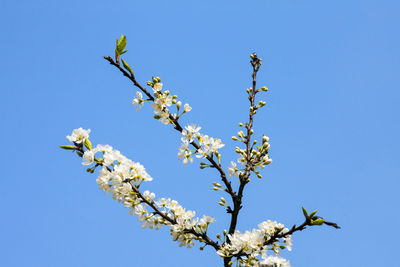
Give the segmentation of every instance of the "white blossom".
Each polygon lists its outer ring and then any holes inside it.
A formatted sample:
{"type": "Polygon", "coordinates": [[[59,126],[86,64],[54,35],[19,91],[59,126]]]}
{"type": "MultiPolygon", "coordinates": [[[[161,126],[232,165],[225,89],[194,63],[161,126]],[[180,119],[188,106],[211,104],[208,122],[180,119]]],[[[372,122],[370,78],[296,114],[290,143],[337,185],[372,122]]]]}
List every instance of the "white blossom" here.
{"type": "Polygon", "coordinates": [[[265,258],[264,259],[264,260],[260,262],[260,267],[290,267],[290,262],[285,259],[281,257],[277,256],[269,256],[265,258]]]}
{"type": "Polygon", "coordinates": [[[156,92],[157,91],[161,91],[163,84],[161,83],[155,83],[153,86],[154,91],[156,92]]]}
{"type": "Polygon", "coordinates": [[[195,138],[199,136],[199,132],[201,129],[201,127],[193,124],[185,127],[186,128],[182,130],[182,133],[183,137],[181,138],[182,142],[186,142],[186,141],[190,143],[194,141],[194,137],[195,138]]]}
{"type": "Polygon", "coordinates": [[[189,104],[185,104],[184,107],[184,112],[186,113],[191,111],[192,110],[192,106],[191,108],[189,104]]]}
{"type": "Polygon", "coordinates": [[[85,141],[85,139],[89,138],[89,134],[91,130],[90,129],[86,130],[80,127],[81,128],[75,129],[74,129],[71,135],[66,137],[69,141],[75,143],[80,144],[85,141]]]}
{"type": "Polygon", "coordinates": [[[235,162],[231,161],[231,165],[228,169],[228,174],[230,177],[233,176],[239,177],[239,173],[240,174],[238,169],[237,168],[237,164],[235,162]]]}
{"type": "Polygon", "coordinates": [[[144,102],[144,100],[142,98],[142,93],[138,91],[137,90],[136,95],[133,99],[132,104],[136,106],[136,105],[138,106],[137,109],[138,110],[141,108],[144,102]]]}
{"type": "Polygon", "coordinates": [[[81,163],[84,165],[89,165],[94,162],[94,151],[92,150],[86,150],[83,155],[82,157],[85,161],[81,163]]]}

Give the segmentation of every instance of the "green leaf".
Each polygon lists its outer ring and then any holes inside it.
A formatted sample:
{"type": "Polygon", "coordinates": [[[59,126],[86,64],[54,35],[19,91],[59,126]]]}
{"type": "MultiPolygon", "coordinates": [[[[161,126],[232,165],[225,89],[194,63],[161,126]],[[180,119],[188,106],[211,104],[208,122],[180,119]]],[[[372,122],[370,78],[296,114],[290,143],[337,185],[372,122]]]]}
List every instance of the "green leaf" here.
{"type": "Polygon", "coordinates": [[[309,218],[309,216],[305,208],[303,206],[302,209],[304,215],[308,220],[309,218]]]}
{"type": "Polygon", "coordinates": [[[312,225],[321,225],[326,221],[322,218],[318,219],[312,221],[312,225]]]}
{"type": "Polygon", "coordinates": [[[64,145],[59,147],[62,149],[69,150],[74,150],[79,149],[75,146],[71,145],[64,145]]]}
{"type": "Polygon", "coordinates": [[[89,139],[87,137],[84,142],[85,147],[90,150],[92,149],[92,145],[89,139]]]}
{"type": "Polygon", "coordinates": [[[126,61],[121,58],[121,60],[125,69],[127,69],[132,75],[133,72],[131,68],[126,61]]]}
{"type": "Polygon", "coordinates": [[[84,156],[83,155],[83,153],[79,151],[76,151],[77,155],[80,157],[84,156]]]}
{"type": "Polygon", "coordinates": [[[312,212],[309,216],[312,218],[317,212],[317,210],[316,210],[312,212]]]}
{"type": "Polygon", "coordinates": [[[121,35],[120,39],[118,41],[116,46],[116,50],[117,50],[119,54],[122,54],[126,47],[127,41],[126,36],[122,35],[121,35]]]}

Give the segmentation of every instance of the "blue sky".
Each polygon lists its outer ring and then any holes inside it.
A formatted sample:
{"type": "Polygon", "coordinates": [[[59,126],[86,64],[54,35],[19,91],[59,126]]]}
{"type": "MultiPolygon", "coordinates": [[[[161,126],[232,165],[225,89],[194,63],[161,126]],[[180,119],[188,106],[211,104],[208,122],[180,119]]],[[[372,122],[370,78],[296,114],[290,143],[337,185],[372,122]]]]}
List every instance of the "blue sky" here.
{"type": "Polygon", "coordinates": [[[228,226],[228,217],[217,203],[221,194],[211,190],[211,183],[219,180],[214,170],[198,170],[199,161],[186,167],[175,158],[180,138],[177,132],[154,120],[148,104],[138,113],[130,103],[135,91],[129,82],[103,60],[102,56],[113,54],[115,39],[122,33],[128,36],[128,52],[125,57],[143,84],[155,74],[163,79],[164,86],[194,108],[181,122],[201,124],[203,133],[221,138],[226,145],[222,150],[224,167],[237,158],[230,137],[238,131],[237,123],[246,121],[248,105],[244,89],[250,87],[249,53],[256,51],[264,63],[259,73],[258,84],[268,86],[271,90],[261,98],[267,102],[266,108],[257,114],[255,125],[256,136],[266,133],[271,139],[270,155],[274,162],[264,170],[262,181],[254,178],[245,191],[244,205],[237,229],[244,231],[267,219],[277,220],[289,226],[302,222],[301,206],[319,210],[320,215],[341,225],[341,230],[317,227],[295,234],[293,251],[283,255],[296,267],[345,267],[400,266],[397,257],[400,217],[398,212],[400,179],[399,150],[400,116],[399,69],[399,2],[386,0],[338,1],[293,0],[227,1],[20,1],[1,0],[0,5],[0,48],[2,52],[0,68],[1,91],[0,106],[3,174],[0,195],[2,215],[0,253],[3,266],[222,266],[221,261],[210,247],[204,250],[179,248],[171,239],[167,230],[142,230],[136,218],[128,215],[128,211],[97,188],[94,175],[87,174],[79,158],[57,147],[68,143],[64,137],[77,127],[91,128],[91,142],[112,145],[130,158],[143,164],[155,179],[147,187],[158,195],[175,198],[185,207],[216,218],[217,222],[210,231],[215,234],[228,226]]]}

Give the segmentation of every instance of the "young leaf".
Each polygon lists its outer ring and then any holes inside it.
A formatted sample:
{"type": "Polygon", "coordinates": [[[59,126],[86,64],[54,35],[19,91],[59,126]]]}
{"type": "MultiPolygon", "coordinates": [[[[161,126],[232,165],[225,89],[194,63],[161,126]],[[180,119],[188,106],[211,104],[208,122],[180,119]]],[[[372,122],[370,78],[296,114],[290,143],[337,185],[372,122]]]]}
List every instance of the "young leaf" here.
{"type": "Polygon", "coordinates": [[[62,149],[70,150],[74,150],[78,149],[78,148],[72,145],[64,145],[59,147],[62,149]]]}
{"type": "Polygon", "coordinates": [[[133,75],[133,72],[131,68],[126,61],[121,58],[122,63],[125,69],[126,69],[131,73],[129,74],[133,75]]]}
{"type": "Polygon", "coordinates": [[[317,210],[316,210],[312,212],[309,216],[312,218],[317,212],[317,210]]]}
{"type": "Polygon", "coordinates": [[[309,219],[309,216],[305,208],[303,206],[302,209],[304,215],[306,219],[309,219]]]}

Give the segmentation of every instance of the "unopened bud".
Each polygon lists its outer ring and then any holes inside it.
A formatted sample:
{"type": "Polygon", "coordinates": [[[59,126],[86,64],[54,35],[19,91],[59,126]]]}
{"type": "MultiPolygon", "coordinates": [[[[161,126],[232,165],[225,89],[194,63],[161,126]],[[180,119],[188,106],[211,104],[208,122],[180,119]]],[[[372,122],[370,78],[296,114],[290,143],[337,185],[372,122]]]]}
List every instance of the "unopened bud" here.
{"type": "Polygon", "coordinates": [[[237,141],[238,141],[238,138],[236,136],[232,136],[232,140],[237,141]]]}
{"type": "Polygon", "coordinates": [[[176,103],[177,109],[181,109],[180,108],[182,104],[182,103],[183,102],[179,101],[176,103]]]}

